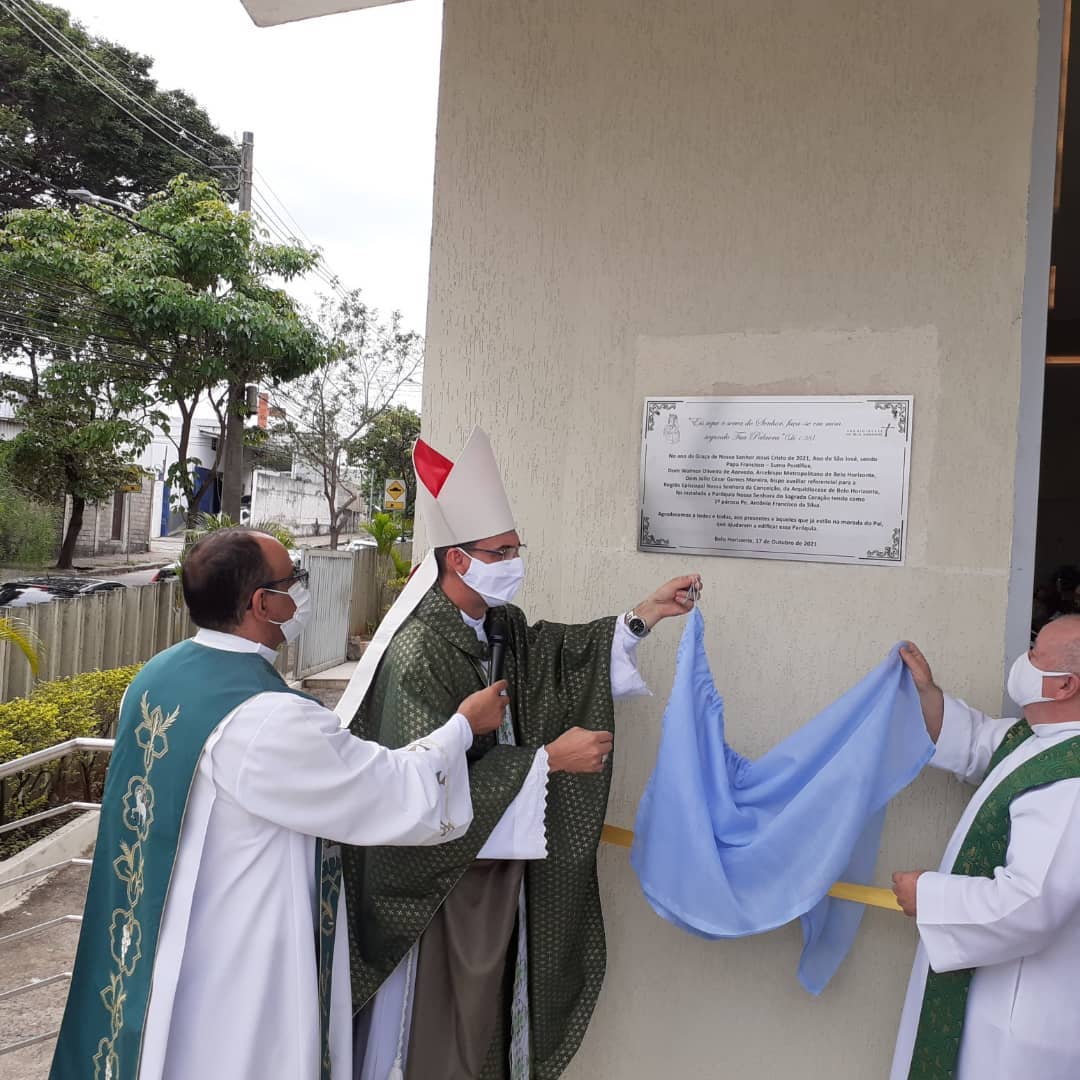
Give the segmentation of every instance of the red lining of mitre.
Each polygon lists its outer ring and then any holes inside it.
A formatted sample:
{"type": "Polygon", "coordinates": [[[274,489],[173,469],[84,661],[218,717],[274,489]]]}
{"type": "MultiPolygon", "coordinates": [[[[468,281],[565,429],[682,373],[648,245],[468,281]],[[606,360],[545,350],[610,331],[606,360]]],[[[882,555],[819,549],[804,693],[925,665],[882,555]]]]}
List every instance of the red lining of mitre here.
{"type": "Polygon", "coordinates": [[[413,461],[417,477],[434,497],[438,496],[453,467],[453,462],[435,450],[421,439],[417,439],[413,449],[413,461]]]}

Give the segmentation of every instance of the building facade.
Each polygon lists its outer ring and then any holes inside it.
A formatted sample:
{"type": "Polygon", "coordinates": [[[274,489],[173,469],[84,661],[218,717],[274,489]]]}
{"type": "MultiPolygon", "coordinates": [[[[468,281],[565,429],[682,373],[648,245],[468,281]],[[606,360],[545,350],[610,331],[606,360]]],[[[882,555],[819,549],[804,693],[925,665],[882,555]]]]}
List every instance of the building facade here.
{"type": "MultiPolygon", "coordinates": [[[[453,455],[476,422],[491,432],[530,557],[525,605],[533,617],[576,619],[625,610],[663,580],[692,568],[704,575],[708,650],[727,705],[729,739],[750,756],[773,746],[875,665],[898,638],[919,642],[944,686],[992,712],[1002,707],[1004,663],[1027,645],[1031,617],[1064,4],[1050,0],[813,0],[455,0],[445,5],[423,410],[426,439],[453,455]],[[889,568],[640,553],[637,504],[643,399],[649,395],[914,394],[907,561],[889,568]]],[[[797,986],[798,927],[740,941],[701,943],[659,920],[644,901],[623,849],[601,849],[609,953],[608,980],[583,1047],[566,1075],[577,1078],[713,1080],[722,1076],[863,1080],[886,1075],[917,934],[902,916],[869,909],[852,955],[819,1000],[797,986]]],[[[614,789],[607,820],[629,828],[654,758],[665,691],[672,679],[678,628],[666,623],[641,648],[642,668],[657,696],[620,707],[614,789]]],[[[967,796],[948,776],[924,775],[890,807],[877,873],[883,885],[892,870],[935,866],[967,796]]],[[[364,5],[303,0],[248,0],[258,21],[278,21],[364,5]]]]}

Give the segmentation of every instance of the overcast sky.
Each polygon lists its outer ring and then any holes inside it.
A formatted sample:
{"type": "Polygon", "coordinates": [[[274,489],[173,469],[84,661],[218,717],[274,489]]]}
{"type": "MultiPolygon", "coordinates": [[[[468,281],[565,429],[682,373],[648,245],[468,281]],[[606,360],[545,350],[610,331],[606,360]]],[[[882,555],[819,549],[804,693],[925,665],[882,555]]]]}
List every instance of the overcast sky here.
{"type": "MultiPolygon", "coordinates": [[[[441,19],[441,0],[417,0],[268,29],[257,29],[237,0],[59,0],[89,31],[154,57],[154,75],[163,88],[183,88],[205,107],[218,128],[238,139],[243,129],[255,132],[255,165],[348,288],[361,287],[368,302],[384,311],[399,307],[409,328],[423,331],[425,322],[441,19]]],[[[314,285],[300,290],[305,300],[312,300],[314,285]]]]}

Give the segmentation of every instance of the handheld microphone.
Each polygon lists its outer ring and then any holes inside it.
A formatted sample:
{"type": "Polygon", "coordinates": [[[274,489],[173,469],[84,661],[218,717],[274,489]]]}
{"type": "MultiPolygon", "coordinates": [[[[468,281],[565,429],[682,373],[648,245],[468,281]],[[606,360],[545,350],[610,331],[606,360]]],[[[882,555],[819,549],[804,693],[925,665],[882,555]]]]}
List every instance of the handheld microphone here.
{"type": "Polygon", "coordinates": [[[485,621],[485,631],[490,647],[490,668],[488,686],[504,678],[505,655],[509,635],[505,609],[501,608],[489,608],[485,621]]]}

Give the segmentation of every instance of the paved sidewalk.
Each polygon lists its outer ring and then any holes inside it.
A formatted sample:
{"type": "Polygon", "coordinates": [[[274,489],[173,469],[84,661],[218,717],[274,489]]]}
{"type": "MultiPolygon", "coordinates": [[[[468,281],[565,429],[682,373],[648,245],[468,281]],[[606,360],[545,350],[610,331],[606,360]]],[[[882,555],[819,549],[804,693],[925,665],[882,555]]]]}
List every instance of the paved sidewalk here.
{"type": "MultiPolygon", "coordinates": [[[[100,576],[107,576],[156,568],[178,560],[183,549],[183,537],[176,536],[155,538],[150,541],[150,551],[126,554],[101,554],[94,556],[75,556],[75,571],[100,576]]],[[[296,538],[296,546],[301,549],[329,547],[330,539],[327,535],[296,538]]],[[[339,549],[344,547],[351,540],[367,533],[342,535],[339,539],[339,549]]]]}
{"type": "Polygon", "coordinates": [[[178,537],[164,537],[150,540],[150,551],[122,554],[76,555],[74,568],[77,572],[105,576],[156,568],[178,560],[183,547],[183,539],[178,537]]]}

